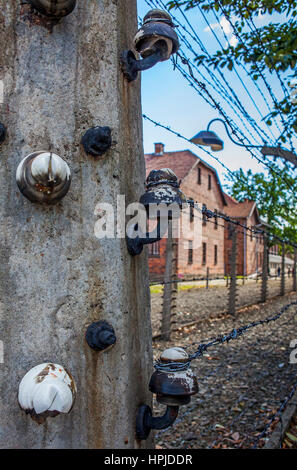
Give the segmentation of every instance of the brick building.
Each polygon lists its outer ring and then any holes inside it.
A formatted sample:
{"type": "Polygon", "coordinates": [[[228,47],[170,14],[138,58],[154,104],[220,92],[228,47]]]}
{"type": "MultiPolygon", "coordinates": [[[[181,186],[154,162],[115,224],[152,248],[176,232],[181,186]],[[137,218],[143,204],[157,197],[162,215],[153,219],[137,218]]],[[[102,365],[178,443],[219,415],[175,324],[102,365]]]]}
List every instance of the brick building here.
{"type": "MultiPolygon", "coordinates": [[[[263,254],[264,248],[263,237],[238,227],[237,230],[237,274],[248,276],[255,273],[260,273],[262,270],[263,254]]],[[[260,218],[257,207],[255,202],[247,199],[243,202],[239,202],[226,194],[225,195],[227,205],[225,208],[225,213],[231,218],[238,221],[246,226],[253,228],[265,229],[266,225],[260,218]]],[[[226,223],[225,226],[225,264],[226,274],[230,272],[230,266],[229,261],[232,242],[232,237],[230,224],[226,223]]]]}
{"type": "MultiPolygon", "coordinates": [[[[213,211],[227,215],[249,226],[260,226],[261,222],[256,205],[253,201],[238,202],[223,192],[216,170],[189,150],[170,152],[165,152],[164,144],[156,142],[154,153],[145,155],[147,176],[152,169],[170,168],[175,172],[181,183],[181,189],[189,199],[193,199],[213,211]]],[[[200,217],[202,226],[202,234],[201,243],[198,248],[193,248],[193,240],[190,232],[185,234],[182,233],[180,238],[175,240],[175,254],[177,261],[177,273],[179,277],[205,277],[208,268],[211,277],[222,277],[230,271],[228,256],[231,246],[230,231],[222,219],[212,219],[206,222],[198,211],[192,210],[190,216],[193,223],[195,217],[200,217]]],[[[263,242],[257,237],[244,234],[239,229],[238,238],[237,275],[249,275],[261,270],[261,266],[263,254],[263,242]]],[[[159,242],[149,245],[149,264],[150,276],[152,280],[162,279],[165,271],[166,251],[166,237],[159,242]]]]}
{"type": "MultiPolygon", "coordinates": [[[[164,144],[158,143],[155,147],[155,153],[145,155],[147,175],[153,169],[170,168],[174,171],[181,182],[181,189],[188,198],[206,205],[208,209],[222,213],[227,204],[216,170],[198,157],[192,152],[188,150],[172,152],[165,152],[164,144]]],[[[190,234],[183,234],[177,241],[176,253],[177,259],[177,275],[191,277],[195,274],[204,278],[208,267],[212,276],[223,276],[225,271],[224,254],[224,228],[214,221],[214,223],[202,223],[202,245],[196,249],[192,249],[193,240],[190,234]]],[[[149,246],[149,262],[150,274],[152,279],[162,278],[165,268],[166,238],[149,246]]],[[[191,214],[192,221],[196,217],[202,218],[200,213],[195,210],[191,214]]]]}

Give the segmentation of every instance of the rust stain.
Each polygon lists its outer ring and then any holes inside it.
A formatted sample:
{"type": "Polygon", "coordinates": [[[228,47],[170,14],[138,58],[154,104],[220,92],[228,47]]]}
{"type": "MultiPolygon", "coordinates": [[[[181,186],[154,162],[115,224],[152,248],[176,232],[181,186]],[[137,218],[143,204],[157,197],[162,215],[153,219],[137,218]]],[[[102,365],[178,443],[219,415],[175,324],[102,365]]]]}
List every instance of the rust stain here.
{"type": "Polygon", "coordinates": [[[33,9],[33,7],[29,4],[26,3],[21,5],[20,14],[20,18],[31,27],[32,26],[39,26],[43,27],[49,31],[51,33],[53,29],[53,27],[60,21],[58,20],[49,19],[46,17],[41,15],[33,9]]]}

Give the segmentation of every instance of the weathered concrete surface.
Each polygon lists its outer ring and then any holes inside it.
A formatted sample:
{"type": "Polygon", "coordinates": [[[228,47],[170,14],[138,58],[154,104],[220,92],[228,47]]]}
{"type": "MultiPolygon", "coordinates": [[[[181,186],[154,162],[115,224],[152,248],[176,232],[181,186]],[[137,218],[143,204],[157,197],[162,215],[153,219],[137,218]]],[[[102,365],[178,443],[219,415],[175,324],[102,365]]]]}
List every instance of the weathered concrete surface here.
{"type": "MultiPolygon", "coordinates": [[[[137,26],[136,0],[80,0],[76,9],[50,32],[22,1],[0,0],[0,80],[4,80],[4,104],[0,106],[0,118],[8,127],[8,138],[0,150],[0,338],[4,343],[4,364],[0,364],[0,448],[136,448],[141,446],[134,440],[137,405],[150,402],[151,396],[147,387],[152,363],[148,279],[146,253],[132,259],[127,252],[125,240],[98,240],[94,235],[94,206],[101,201],[115,203],[118,194],[125,194],[128,202],[137,201],[143,189],[145,174],[143,154],[139,80],[129,85],[124,81],[119,68],[119,57],[122,50],[130,46],[137,26]],[[70,370],[77,382],[78,396],[71,414],[48,419],[45,425],[38,425],[20,410],[17,401],[18,384],[25,373],[34,366],[47,361],[61,364],[70,370]],[[29,152],[51,149],[67,161],[72,171],[72,185],[66,198],[55,207],[44,207],[31,203],[20,195],[16,185],[15,173],[18,163],[29,152]],[[114,146],[100,161],[85,155],[80,144],[82,135],[90,126],[105,125],[112,127],[114,146]],[[89,323],[103,318],[113,325],[117,334],[117,345],[105,354],[99,355],[88,348],[83,335],[89,323]]],[[[148,440],[143,447],[152,445],[148,440]]]]}

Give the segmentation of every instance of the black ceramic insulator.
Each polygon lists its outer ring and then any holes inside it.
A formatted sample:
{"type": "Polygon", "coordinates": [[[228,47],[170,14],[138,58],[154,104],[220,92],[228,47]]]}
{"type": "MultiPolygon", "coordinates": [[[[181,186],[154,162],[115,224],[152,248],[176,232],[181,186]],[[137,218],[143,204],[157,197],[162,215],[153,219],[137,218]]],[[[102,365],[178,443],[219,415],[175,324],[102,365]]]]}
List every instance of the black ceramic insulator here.
{"type": "Polygon", "coordinates": [[[112,143],[111,129],[106,126],[104,127],[93,127],[86,131],[82,138],[81,142],[83,146],[86,153],[96,157],[101,156],[111,147],[112,143]]]}
{"type": "Polygon", "coordinates": [[[86,334],[86,340],[89,346],[93,349],[97,351],[102,351],[108,348],[116,343],[116,339],[115,332],[112,326],[105,321],[99,321],[91,324],[88,328],[86,334]]]}
{"type": "Polygon", "coordinates": [[[6,135],[6,129],[4,125],[0,122],[0,144],[4,142],[6,135]]]}

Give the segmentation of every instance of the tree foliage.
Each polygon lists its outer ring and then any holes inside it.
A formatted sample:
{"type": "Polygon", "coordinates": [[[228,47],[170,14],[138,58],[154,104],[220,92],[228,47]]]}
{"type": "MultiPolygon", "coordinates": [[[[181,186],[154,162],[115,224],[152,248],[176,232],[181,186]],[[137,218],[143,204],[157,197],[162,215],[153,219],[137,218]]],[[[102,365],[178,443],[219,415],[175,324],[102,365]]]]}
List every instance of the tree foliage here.
{"type": "MultiPolygon", "coordinates": [[[[235,62],[242,62],[249,66],[251,75],[255,81],[265,72],[271,72],[275,70],[281,75],[290,73],[290,79],[297,78],[296,64],[297,60],[297,0],[218,0],[213,1],[201,0],[171,0],[168,4],[170,8],[182,7],[188,10],[199,6],[206,11],[214,10],[232,20],[235,33],[240,40],[236,46],[229,46],[222,50],[218,50],[211,58],[200,54],[196,59],[198,63],[207,62],[210,66],[233,69],[235,62]],[[255,28],[254,21],[259,15],[266,14],[271,16],[276,13],[281,14],[285,21],[277,22],[271,22],[267,25],[255,28]]],[[[271,125],[271,118],[284,114],[286,122],[286,130],[281,139],[284,143],[287,138],[297,131],[297,106],[291,103],[288,96],[281,101],[275,104],[273,110],[267,118],[267,124],[271,125]]]]}
{"type": "Polygon", "coordinates": [[[280,170],[278,167],[278,173],[271,173],[267,175],[263,173],[255,173],[254,175],[250,169],[246,173],[241,169],[235,172],[235,182],[231,177],[226,175],[230,182],[227,186],[228,193],[240,202],[249,199],[255,201],[260,214],[268,224],[272,226],[271,231],[276,235],[289,240],[297,244],[297,225],[296,202],[294,196],[297,190],[297,183],[295,178],[288,175],[286,169],[280,170]],[[292,188],[292,192],[288,193],[288,188],[284,181],[284,175],[292,188]]]}

